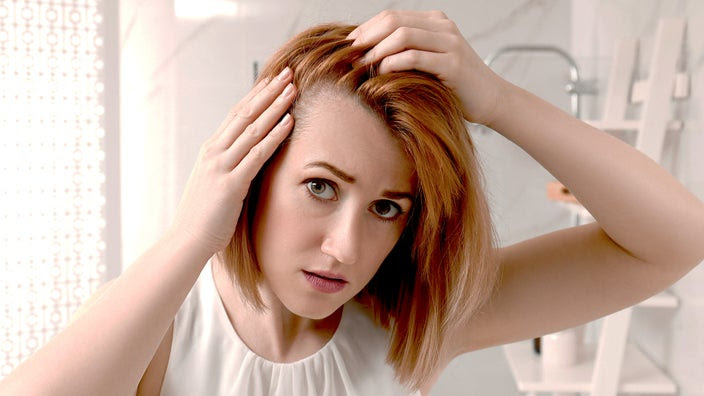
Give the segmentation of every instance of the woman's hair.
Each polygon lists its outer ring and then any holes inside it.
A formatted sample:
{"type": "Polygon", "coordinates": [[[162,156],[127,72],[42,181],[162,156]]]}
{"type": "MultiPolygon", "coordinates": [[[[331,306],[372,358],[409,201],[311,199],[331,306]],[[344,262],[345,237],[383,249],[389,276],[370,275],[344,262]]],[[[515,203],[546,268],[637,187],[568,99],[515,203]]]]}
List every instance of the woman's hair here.
{"type": "MultiPolygon", "coordinates": [[[[494,236],[487,204],[482,189],[482,180],[476,155],[464,122],[460,103],[453,93],[433,75],[418,71],[395,72],[377,75],[375,65],[358,67],[353,64],[366,50],[351,46],[352,41],[345,38],[356,26],[327,24],[303,31],[280,48],[262,71],[259,79],[274,77],[287,66],[292,68],[299,96],[291,107],[293,115],[301,95],[327,85],[355,96],[384,122],[390,132],[400,143],[408,157],[414,161],[417,190],[408,222],[399,240],[367,286],[355,298],[370,308],[379,324],[390,331],[391,337],[387,360],[394,366],[398,379],[412,388],[420,387],[438,366],[443,341],[455,324],[467,322],[488,299],[495,285],[498,271],[494,258],[494,236]]],[[[261,274],[254,252],[251,229],[261,178],[261,171],[247,197],[232,240],[222,254],[231,276],[253,307],[261,309],[263,304],[257,287],[261,274]]]]}

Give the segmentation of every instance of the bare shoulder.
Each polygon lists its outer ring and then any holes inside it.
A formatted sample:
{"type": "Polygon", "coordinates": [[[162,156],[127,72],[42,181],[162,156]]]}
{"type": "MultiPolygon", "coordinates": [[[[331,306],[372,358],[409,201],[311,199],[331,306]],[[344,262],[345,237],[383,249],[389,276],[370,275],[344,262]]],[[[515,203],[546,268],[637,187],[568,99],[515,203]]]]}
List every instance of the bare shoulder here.
{"type": "Polygon", "coordinates": [[[139,384],[137,391],[137,395],[143,395],[148,396],[160,394],[170,355],[171,346],[173,337],[173,322],[172,322],[149,365],[145,371],[139,384]]]}

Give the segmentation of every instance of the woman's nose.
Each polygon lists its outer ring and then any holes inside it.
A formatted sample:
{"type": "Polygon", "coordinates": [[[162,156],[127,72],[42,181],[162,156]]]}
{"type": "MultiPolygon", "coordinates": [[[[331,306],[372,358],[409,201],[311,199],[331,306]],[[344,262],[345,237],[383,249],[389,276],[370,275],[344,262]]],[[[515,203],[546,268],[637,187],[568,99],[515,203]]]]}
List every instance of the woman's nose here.
{"type": "Polygon", "coordinates": [[[361,253],[362,225],[358,215],[350,214],[344,214],[334,218],[323,238],[321,249],[323,253],[334,258],[342,264],[356,264],[361,253]]]}

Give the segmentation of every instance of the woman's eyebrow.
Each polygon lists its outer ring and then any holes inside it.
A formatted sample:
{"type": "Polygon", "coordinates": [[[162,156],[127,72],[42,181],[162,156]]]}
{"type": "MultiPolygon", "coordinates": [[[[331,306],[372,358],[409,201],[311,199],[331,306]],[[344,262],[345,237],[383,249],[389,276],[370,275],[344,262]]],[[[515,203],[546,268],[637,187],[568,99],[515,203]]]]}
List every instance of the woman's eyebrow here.
{"type": "Polygon", "coordinates": [[[356,179],[352,176],[348,174],[336,167],[324,161],[316,161],[308,164],[303,168],[320,167],[325,168],[331,172],[344,181],[351,184],[355,183],[356,179]]]}
{"type": "Polygon", "coordinates": [[[412,202],[414,201],[414,195],[408,192],[394,191],[385,190],[381,195],[387,198],[399,200],[400,199],[406,199],[412,202]]]}
{"type": "MultiPolygon", "coordinates": [[[[351,184],[355,183],[356,179],[352,176],[348,174],[331,164],[327,162],[323,161],[317,161],[306,164],[304,168],[320,167],[324,168],[328,170],[344,181],[351,184]]],[[[407,199],[413,201],[415,196],[409,192],[385,190],[382,194],[382,196],[392,199],[407,199]]]]}
{"type": "MultiPolygon", "coordinates": [[[[328,170],[344,181],[351,184],[355,183],[356,179],[352,176],[348,174],[331,164],[327,162],[323,161],[317,161],[306,164],[304,168],[320,167],[324,168],[328,170]]],[[[412,202],[414,199],[414,195],[409,192],[385,190],[382,194],[382,196],[392,199],[407,199],[412,202]]]]}

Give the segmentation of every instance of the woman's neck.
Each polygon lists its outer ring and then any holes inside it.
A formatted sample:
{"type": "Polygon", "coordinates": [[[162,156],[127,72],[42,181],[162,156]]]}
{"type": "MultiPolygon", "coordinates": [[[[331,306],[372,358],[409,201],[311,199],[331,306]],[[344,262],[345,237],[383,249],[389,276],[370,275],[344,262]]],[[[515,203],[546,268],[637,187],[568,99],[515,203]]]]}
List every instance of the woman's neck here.
{"type": "Polygon", "coordinates": [[[274,362],[285,363],[294,362],[316,353],[332,338],[341,320],[342,312],[342,307],[326,318],[318,320],[298,316],[287,309],[265,285],[259,288],[265,305],[269,308],[261,312],[254,309],[244,301],[242,296],[232,283],[222,263],[214,257],[212,263],[215,284],[230,321],[241,340],[256,354],[261,357],[274,362]]]}

